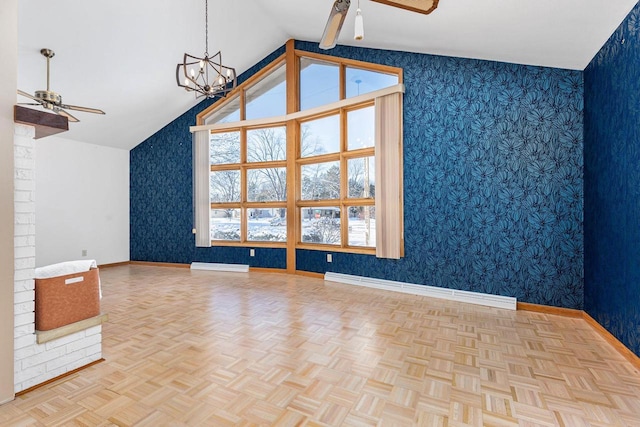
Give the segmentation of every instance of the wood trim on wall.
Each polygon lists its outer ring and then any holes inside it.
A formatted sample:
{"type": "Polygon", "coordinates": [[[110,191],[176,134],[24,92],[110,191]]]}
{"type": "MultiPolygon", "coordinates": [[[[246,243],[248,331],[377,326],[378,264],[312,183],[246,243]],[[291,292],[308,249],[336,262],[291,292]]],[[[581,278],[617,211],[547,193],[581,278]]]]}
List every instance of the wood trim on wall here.
{"type": "Polygon", "coordinates": [[[249,270],[249,272],[260,273],[270,273],[283,274],[287,274],[287,270],[285,269],[271,268],[255,267],[251,267],[250,265],[249,270]]]}
{"type": "Polygon", "coordinates": [[[517,310],[521,310],[525,311],[536,312],[546,314],[557,315],[567,317],[580,318],[584,315],[582,310],[571,309],[551,306],[536,304],[527,303],[521,302],[517,302],[517,310]]]}
{"type": "Polygon", "coordinates": [[[323,273],[309,272],[300,270],[296,270],[295,273],[297,275],[308,277],[323,279],[324,279],[324,275],[323,273]]]}
{"type": "Polygon", "coordinates": [[[640,357],[634,353],[605,328],[601,325],[587,313],[582,310],[563,308],[529,303],[517,302],[517,310],[521,310],[546,314],[557,315],[567,317],[584,319],[603,339],[617,350],[619,354],[631,363],[636,369],[640,370],[640,357]]]}
{"type": "Polygon", "coordinates": [[[21,391],[15,394],[16,397],[24,395],[30,392],[43,387],[59,380],[70,376],[90,367],[105,361],[102,357],[101,359],[91,362],[88,364],[75,369],[60,375],[56,377],[21,391]]]}
{"type": "Polygon", "coordinates": [[[146,266],[165,267],[186,268],[190,268],[190,264],[176,263],[153,262],[141,261],[130,261],[129,264],[134,265],[146,266]]]}
{"type": "Polygon", "coordinates": [[[605,328],[601,325],[587,313],[583,311],[582,314],[585,321],[600,334],[602,338],[612,346],[626,359],[637,369],[640,370],[640,358],[628,348],[605,328]]]}
{"type": "MultiPolygon", "coordinates": [[[[574,318],[582,318],[607,342],[612,346],[627,360],[637,369],[640,371],[640,357],[635,354],[613,335],[588,314],[582,310],[571,309],[523,302],[517,302],[517,310],[527,311],[574,318]]],[[[164,267],[191,268],[189,264],[134,261],[123,262],[103,265],[99,268],[107,268],[128,265],[134,265],[164,267]]],[[[250,272],[284,273],[291,274],[288,267],[285,269],[250,267],[250,272]]],[[[293,274],[303,276],[324,279],[324,273],[309,272],[295,269],[293,274]]],[[[58,377],[35,387],[36,388],[62,377],[58,377]]],[[[339,252],[341,248],[332,248],[331,251],[339,252]]],[[[33,389],[33,388],[21,392],[17,395],[23,394],[33,389]]],[[[78,369],[79,370],[101,361],[98,361],[78,369]]],[[[319,249],[317,248],[307,248],[310,249],[319,249]]]]}
{"type": "Polygon", "coordinates": [[[130,261],[122,261],[124,262],[120,262],[105,264],[98,265],[99,270],[100,269],[116,267],[127,265],[131,264],[130,263],[130,261]]]}

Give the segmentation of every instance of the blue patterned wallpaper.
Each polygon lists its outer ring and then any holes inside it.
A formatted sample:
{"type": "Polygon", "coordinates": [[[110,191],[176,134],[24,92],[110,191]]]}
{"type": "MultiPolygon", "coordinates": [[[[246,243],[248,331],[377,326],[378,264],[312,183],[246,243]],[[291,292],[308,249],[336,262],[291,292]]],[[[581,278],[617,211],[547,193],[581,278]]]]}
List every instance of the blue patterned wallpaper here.
{"type": "MultiPolygon", "coordinates": [[[[131,150],[130,155],[130,258],[134,261],[180,263],[203,262],[241,263],[259,267],[286,268],[286,252],[281,249],[266,250],[259,256],[249,258],[247,248],[196,248],[194,235],[190,232],[193,228],[192,153],[192,137],[188,127],[195,125],[197,114],[212,104],[214,100],[204,100],[131,150]]],[[[269,55],[237,78],[239,84],[284,53],[284,46],[269,55]]],[[[255,249],[258,255],[262,249],[255,249]]]]}
{"type": "Polygon", "coordinates": [[[585,70],[585,208],[584,212],[585,230],[585,311],[640,357],[640,5],[638,3],[585,70]]]}
{"type": "MultiPolygon", "coordinates": [[[[330,271],[517,297],[519,301],[581,309],[583,302],[583,236],[582,223],[583,201],[583,81],[581,72],[483,61],[338,46],[331,51],[332,55],[402,67],[406,86],[404,102],[404,177],[405,257],[400,260],[381,260],[372,256],[336,253],[332,263],[326,263],[324,255],[301,250],[297,252],[297,269],[318,272],[330,271]]],[[[316,43],[297,42],[296,48],[319,53],[316,43]]]]}
{"type": "MultiPolygon", "coordinates": [[[[297,269],[322,273],[330,271],[517,297],[520,301],[581,309],[583,302],[583,171],[583,85],[582,72],[408,53],[338,46],[330,54],[364,61],[403,67],[406,89],[404,104],[405,257],[400,260],[380,260],[373,256],[335,253],[332,264],[326,263],[325,252],[297,250],[297,269]]],[[[179,144],[195,119],[195,111],[185,114],[132,151],[131,162],[132,224],[131,247],[132,259],[172,262],[209,261],[225,262],[238,256],[245,261],[246,249],[230,248],[194,249],[191,233],[191,144],[183,150],[167,146],[179,144]],[[185,204],[172,198],[181,191],[185,204]],[[181,165],[167,170],[162,166],[170,163],[181,165]]],[[[281,268],[286,260],[281,250],[263,249],[262,266],[281,268]]],[[[297,49],[322,53],[316,43],[296,42],[297,49]]]]}

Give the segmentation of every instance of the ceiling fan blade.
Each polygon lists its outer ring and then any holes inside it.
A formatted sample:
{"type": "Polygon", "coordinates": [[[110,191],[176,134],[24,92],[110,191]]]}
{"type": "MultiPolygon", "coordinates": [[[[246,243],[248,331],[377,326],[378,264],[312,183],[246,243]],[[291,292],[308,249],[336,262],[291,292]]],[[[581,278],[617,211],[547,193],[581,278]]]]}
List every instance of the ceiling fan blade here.
{"type": "Polygon", "coordinates": [[[425,14],[429,14],[437,8],[438,4],[438,0],[371,0],[373,1],[391,6],[400,8],[419,13],[425,14]]]}
{"type": "Polygon", "coordinates": [[[69,113],[62,109],[57,107],[58,108],[54,108],[54,112],[62,116],[67,117],[69,122],[79,122],[79,119],[78,119],[69,113]]]}
{"type": "Polygon", "coordinates": [[[61,104],[60,107],[63,108],[72,110],[77,111],[92,113],[105,115],[106,113],[103,111],[99,109],[91,108],[87,107],[77,106],[65,104],[61,104]]]}
{"type": "Polygon", "coordinates": [[[350,0],[335,0],[333,5],[326,25],[319,45],[320,49],[330,49],[335,47],[340,31],[350,6],[350,0]]]}
{"type": "Polygon", "coordinates": [[[36,101],[40,104],[41,104],[40,100],[32,95],[23,91],[18,89],[17,92],[18,94],[28,98],[36,101]]]}

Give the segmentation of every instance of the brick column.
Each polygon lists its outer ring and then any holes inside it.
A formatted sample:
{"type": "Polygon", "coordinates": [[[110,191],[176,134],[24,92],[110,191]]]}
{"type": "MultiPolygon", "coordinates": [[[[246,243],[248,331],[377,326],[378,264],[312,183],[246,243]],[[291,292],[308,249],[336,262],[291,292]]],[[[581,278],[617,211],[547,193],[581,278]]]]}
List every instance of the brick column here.
{"type": "Polygon", "coordinates": [[[14,192],[15,220],[14,243],[15,250],[14,299],[14,314],[15,318],[14,331],[14,389],[16,393],[34,386],[100,359],[102,354],[100,325],[42,344],[37,344],[35,332],[35,283],[34,279],[36,262],[35,235],[35,166],[36,144],[34,137],[35,131],[33,127],[16,124],[14,136],[14,192]]]}

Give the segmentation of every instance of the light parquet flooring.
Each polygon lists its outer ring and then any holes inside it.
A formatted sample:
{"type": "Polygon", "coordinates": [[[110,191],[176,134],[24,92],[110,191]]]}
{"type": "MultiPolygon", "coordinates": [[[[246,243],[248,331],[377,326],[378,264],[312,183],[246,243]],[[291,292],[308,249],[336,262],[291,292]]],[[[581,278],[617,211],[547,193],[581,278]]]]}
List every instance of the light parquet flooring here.
{"type": "Polygon", "coordinates": [[[640,426],[640,374],[583,320],[523,311],[515,312],[325,282],[319,279],[273,273],[219,273],[166,267],[122,266],[102,270],[103,311],[109,313],[109,322],[103,326],[103,354],[105,361],[28,393],[0,407],[0,426],[460,426],[640,426]]]}

